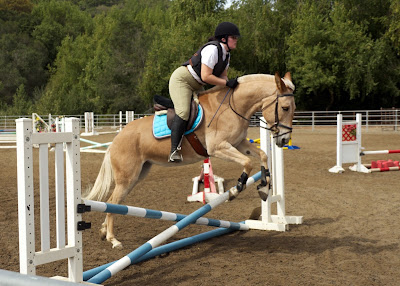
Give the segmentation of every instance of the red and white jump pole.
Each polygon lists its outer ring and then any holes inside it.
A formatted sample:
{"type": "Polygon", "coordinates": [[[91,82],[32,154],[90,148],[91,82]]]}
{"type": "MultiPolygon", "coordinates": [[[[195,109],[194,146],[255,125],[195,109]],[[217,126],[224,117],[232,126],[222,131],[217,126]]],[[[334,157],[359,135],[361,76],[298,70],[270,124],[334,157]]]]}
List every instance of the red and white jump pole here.
{"type": "Polygon", "coordinates": [[[389,154],[400,153],[400,150],[379,150],[375,151],[365,151],[361,152],[361,155],[376,154],[389,154]]]}

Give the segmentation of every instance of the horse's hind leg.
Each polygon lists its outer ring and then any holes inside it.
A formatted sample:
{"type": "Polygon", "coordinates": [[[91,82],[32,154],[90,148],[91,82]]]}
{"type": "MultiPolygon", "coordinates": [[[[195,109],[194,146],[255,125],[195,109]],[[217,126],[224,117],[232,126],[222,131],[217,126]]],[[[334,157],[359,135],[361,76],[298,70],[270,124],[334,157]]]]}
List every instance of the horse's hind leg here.
{"type": "MultiPolygon", "coordinates": [[[[120,204],[134,187],[139,181],[145,177],[151,168],[151,163],[145,162],[142,166],[138,166],[136,170],[134,170],[130,177],[121,180],[121,178],[116,178],[116,185],[114,190],[107,203],[120,204]]],[[[102,236],[112,243],[112,247],[120,249],[122,248],[122,243],[115,238],[114,231],[114,214],[108,213],[100,231],[102,236]]]]}

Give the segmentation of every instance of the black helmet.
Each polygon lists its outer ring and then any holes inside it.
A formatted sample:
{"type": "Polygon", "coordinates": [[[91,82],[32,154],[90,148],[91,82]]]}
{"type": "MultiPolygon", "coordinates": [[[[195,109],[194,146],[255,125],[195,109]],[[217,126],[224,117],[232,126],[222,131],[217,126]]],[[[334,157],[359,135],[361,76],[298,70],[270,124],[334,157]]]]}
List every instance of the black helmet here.
{"type": "Polygon", "coordinates": [[[229,36],[240,36],[239,28],[234,24],[230,22],[221,22],[216,28],[215,33],[215,37],[217,38],[221,38],[228,35],[229,36]]]}

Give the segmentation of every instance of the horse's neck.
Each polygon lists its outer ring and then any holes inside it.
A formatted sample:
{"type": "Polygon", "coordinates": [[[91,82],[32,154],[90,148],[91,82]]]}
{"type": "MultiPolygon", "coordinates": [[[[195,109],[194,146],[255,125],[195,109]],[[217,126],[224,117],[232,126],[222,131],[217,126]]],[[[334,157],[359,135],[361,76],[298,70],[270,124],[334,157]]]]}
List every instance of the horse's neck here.
{"type": "Polygon", "coordinates": [[[273,92],[266,92],[266,90],[251,84],[243,85],[236,90],[232,96],[231,104],[234,109],[239,113],[248,119],[256,113],[256,112],[261,110],[262,104],[266,97],[269,97],[273,95],[273,92]]]}
{"type": "Polygon", "coordinates": [[[238,113],[244,117],[248,119],[258,111],[261,109],[262,104],[264,97],[269,97],[273,95],[276,89],[266,87],[265,84],[261,86],[256,82],[241,84],[234,91],[230,90],[231,91],[227,95],[228,89],[222,89],[212,90],[212,89],[208,92],[204,93],[199,96],[200,103],[204,106],[212,105],[210,107],[215,110],[217,109],[223,100],[224,100],[223,104],[226,105],[230,104],[233,109],[238,113]]]}
{"type": "Polygon", "coordinates": [[[235,110],[240,111],[243,116],[249,119],[250,117],[256,113],[256,111],[260,110],[262,104],[261,102],[261,98],[262,97],[258,98],[259,97],[257,93],[252,93],[247,90],[243,89],[239,90],[237,90],[233,96],[234,101],[236,101],[234,105],[232,104],[234,106],[235,110]]]}

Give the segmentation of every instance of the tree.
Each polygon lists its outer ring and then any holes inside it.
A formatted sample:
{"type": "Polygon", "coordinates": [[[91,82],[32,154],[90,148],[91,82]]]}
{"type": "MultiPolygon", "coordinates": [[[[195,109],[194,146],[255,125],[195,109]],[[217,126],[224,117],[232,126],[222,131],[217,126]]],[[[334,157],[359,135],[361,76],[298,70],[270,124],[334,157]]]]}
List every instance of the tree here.
{"type": "Polygon", "coordinates": [[[75,0],[70,1],[50,0],[0,0],[0,110],[11,110],[16,94],[20,99],[22,91],[35,106],[35,112],[74,114],[90,110],[99,113],[117,112],[121,110],[150,111],[154,94],[169,95],[168,84],[171,73],[191,56],[214,32],[215,27],[222,21],[230,21],[238,25],[242,36],[239,40],[238,47],[231,55],[231,62],[228,74],[229,78],[252,73],[291,72],[296,86],[297,109],[317,110],[324,109],[352,109],[388,107],[399,105],[400,99],[400,5],[398,0],[381,1],[377,0],[235,0],[228,10],[224,8],[226,0],[109,0],[91,1],[75,0]]]}
{"type": "Polygon", "coordinates": [[[390,10],[390,14],[388,19],[389,25],[388,32],[387,30],[387,35],[392,43],[394,48],[397,52],[397,56],[398,54],[400,57],[400,2],[395,0],[392,0],[391,3],[390,10]]]}
{"type": "Polygon", "coordinates": [[[32,113],[32,103],[31,101],[28,97],[23,84],[21,84],[18,88],[15,95],[13,97],[13,102],[12,107],[8,110],[8,114],[13,115],[29,114],[32,113]]]}
{"type": "Polygon", "coordinates": [[[284,73],[286,70],[286,52],[287,48],[285,39],[290,33],[292,20],[297,1],[293,0],[289,1],[242,0],[235,2],[228,11],[228,13],[234,22],[238,24],[242,36],[239,42],[237,50],[234,54],[234,59],[231,64],[238,70],[242,70],[242,74],[247,73],[266,73],[273,74],[277,71],[284,73]]]}
{"type": "Polygon", "coordinates": [[[389,11],[390,5],[390,1],[374,0],[337,0],[334,2],[340,3],[348,13],[347,13],[346,17],[350,20],[356,23],[365,27],[368,34],[374,41],[382,37],[385,33],[387,27],[385,22],[389,11]]]}
{"type": "Polygon", "coordinates": [[[43,45],[39,42],[34,40],[26,33],[21,31],[19,27],[19,21],[11,22],[9,20],[0,37],[0,101],[6,104],[11,105],[13,96],[20,85],[24,84],[26,92],[31,99],[35,86],[40,86],[46,83],[48,76],[47,72],[44,68],[47,61],[47,52],[43,45]]]}
{"type": "Polygon", "coordinates": [[[0,11],[13,11],[19,13],[30,13],[32,9],[33,5],[30,0],[0,0],[0,11]]]}
{"type": "Polygon", "coordinates": [[[80,10],[79,7],[67,1],[46,0],[44,1],[40,1],[34,8],[31,15],[35,21],[35,26],[32,34],[33,38],[40,41],[47,48],[49,55],[50,63],[55,60],[57,53],[57,49],[61,44],[64,38],[67,36],[74,38],[80,35],[91,32],[92,24],[90,15],[80,10]]]}
{"type": "Polygon", "coordinates": [[[94,28],[92,33],[80,35],[74,38],[68,37],[63,41],[52,69],[52,75],[46,90],[46,95],[40,102],[40,106],[50,110],[54,113],[79,113],[90,110],[98,113],[115,112],[124,109],[132,109],[138,112],[143,111],[144,106],[136,92],[136,88],[144,65],[144,59],[146,55],[146,46],[141,27],[137,20],[137,10],[131,10],[124,7],[114,7],[106,13],[95,15],[93,24],[94,28]]]}
{"type": "Polygon", "coordinates": [[[344,108],[350,100],[363,101],[371,92],[376,83],[372,75],[371,65],[368,65],[374,50],[374,43],[364,32],[364,28],[350,20],[343,5],[337,3],[331,7],[311,1],[306,1],[299,6],[294,23],[294,28],[287,42],[289,47],[288,68],[294,71],[294,77],[298,87],[298,107],[307,109],[311,107],[318,109],[344,108]]]}

